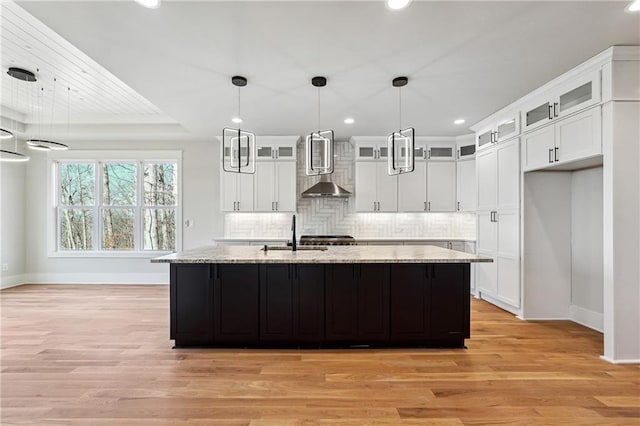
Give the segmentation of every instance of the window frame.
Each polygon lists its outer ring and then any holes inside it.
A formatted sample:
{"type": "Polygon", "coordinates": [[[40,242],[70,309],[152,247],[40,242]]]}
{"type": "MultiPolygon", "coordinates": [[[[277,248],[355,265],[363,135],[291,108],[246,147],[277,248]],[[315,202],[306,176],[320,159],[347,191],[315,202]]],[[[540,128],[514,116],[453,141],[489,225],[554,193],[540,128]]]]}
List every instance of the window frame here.
{"type": "Polygon", "coordinates": [[[134,151],[79,151],[56,152],[52,151],[47,154],[48,179],[47,192],[48,203],[47,236],[48,257],[97,258],[150,258],[183,250],[182,248],[182,151],[158,151],[154,150],[134,151]],[[94,206],[68,206],[60,204],[59,164],[73,164],[92,162],[95,166],[94,206]],[[136,206],[106,206],[103,202],[103,164],[108,163],[128,163],[137,164],[136,183],[136,206]],[[166,163],[174,162],[177,168],[176,175],[176,204],[172,206],[144,206],[144,167],[148,164],[166,163]],[[175,247],[174,251],[162,250],[144,250],[143,215],[145,210],[150,208],[171,209],[175,211],[175,247]],[[60,211],[65,209],[92,210],[93,214],[92,238],[93,250],[62,250],[61,245],[61,228],[60,211]],[[102,249],[103,235],[102,213],[104,209],[133,209],[134,213],[134,250],[122,250],[102,249]]]}

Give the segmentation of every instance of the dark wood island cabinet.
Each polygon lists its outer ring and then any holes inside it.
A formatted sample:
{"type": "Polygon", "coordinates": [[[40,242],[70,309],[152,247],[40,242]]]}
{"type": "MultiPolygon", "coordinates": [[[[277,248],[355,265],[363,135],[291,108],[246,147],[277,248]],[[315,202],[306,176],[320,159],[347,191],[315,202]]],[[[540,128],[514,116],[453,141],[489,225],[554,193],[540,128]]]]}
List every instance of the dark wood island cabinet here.
{"type": "Polygon", "coordinates": [[[470,337],[469,316],[469,263],[398,264],[207,264],[172,263],[170,286],[171,308],[171,337],[177,346],[209,346],[324,347],[364,345],[379,346],[434,346],[463,347],[465,339],[470,337]]]}

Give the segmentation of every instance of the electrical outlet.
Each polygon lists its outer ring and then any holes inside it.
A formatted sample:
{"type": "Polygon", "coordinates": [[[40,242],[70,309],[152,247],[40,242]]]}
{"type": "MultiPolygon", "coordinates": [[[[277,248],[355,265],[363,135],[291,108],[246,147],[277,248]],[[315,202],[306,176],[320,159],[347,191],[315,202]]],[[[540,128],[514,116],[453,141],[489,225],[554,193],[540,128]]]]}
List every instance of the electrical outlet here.
{"type": "Polygon", "coordinates": [[[3,272],[5,272],[9,270],[9,266],[8,263],[2,263],[1,268],[3,272]]]}

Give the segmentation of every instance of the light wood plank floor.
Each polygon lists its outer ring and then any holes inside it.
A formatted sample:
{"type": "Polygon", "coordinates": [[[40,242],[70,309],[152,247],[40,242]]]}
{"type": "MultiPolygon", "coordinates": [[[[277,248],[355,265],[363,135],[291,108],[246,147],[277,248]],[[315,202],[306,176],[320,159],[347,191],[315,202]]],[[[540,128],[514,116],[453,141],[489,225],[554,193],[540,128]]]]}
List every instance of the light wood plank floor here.
{"type": "Polygon", "coordinates": [[[615,366],[600,360],[602,335],[570,322],[523,322],[483,301],[472,300],[472,336],[467,350],[370,350],[256,350],[172,349],[168,336],[168,286],[63,286],[29,285],[1,291],[1,419],[3,424],[25,423],[52,424],[177,424],[181,423],[275,425],[329,423],[356,424],[640,424],[640,366],[615,366]]]}

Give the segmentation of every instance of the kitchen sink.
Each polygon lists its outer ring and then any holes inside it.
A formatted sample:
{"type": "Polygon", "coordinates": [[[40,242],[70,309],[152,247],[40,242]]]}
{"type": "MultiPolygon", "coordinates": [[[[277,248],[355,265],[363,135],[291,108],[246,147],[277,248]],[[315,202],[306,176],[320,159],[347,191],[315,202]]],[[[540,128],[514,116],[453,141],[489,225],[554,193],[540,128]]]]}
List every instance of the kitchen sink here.
{"type": "MultiPolygon", "coordinates": [[[[291,246],[272,246],[264,245],[261,250],[266,252],[274,250],[277,251],[293,251],[291,246]]],[[[327,249],[326,247],[318,246],[297,246],[296,251],[310,251],[312,250],[317,251],[326,251],[327,249]]]]}

